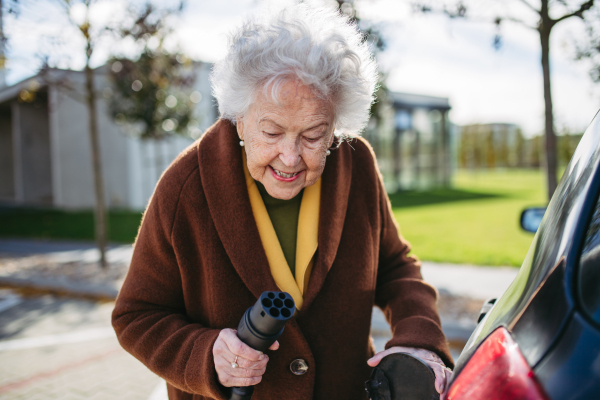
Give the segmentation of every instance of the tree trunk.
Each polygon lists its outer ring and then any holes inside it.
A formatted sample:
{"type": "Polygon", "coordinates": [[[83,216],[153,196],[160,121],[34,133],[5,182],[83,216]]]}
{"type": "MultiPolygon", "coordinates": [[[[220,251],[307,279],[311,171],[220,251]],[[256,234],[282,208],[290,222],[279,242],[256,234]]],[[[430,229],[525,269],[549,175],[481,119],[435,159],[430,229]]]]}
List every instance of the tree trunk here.
{"type": "Polygon", "coordinates": [[[88,41],[88,56],[85,69],[87,104],[89,119],[89,130],[91,146],[91,152],[96,202],[95,207],[95,235],[100,255],[100,263],[103,269],[107,267],[106,255],[107,233],[107,224],[104,188],[104,182],[102,173],[98,133],[96,103],[94,80],[94,73],[89,64],[89,59],[91,54],[90,45],[88,41]]]}
{"type": "Polygon", "coordinates": [[[556,139],[554,131],[551,91],[550,58],[550,35],[552,27],[552,22],[548,14],[547,1],[542,1],[542,22],[539,29],[541,44],[541,60],[543,72],[544,99],[545,103],[545,166],[547,178],[547,187],[548,201],[550,200],[557,186],[557,168],[556,145],[556,139]]]}

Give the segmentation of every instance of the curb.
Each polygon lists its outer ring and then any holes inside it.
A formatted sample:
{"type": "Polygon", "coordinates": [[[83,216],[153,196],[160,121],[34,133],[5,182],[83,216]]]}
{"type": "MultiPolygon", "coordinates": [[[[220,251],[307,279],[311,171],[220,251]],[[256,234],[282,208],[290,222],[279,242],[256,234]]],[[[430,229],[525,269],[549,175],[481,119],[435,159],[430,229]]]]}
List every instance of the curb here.
{"type": "MultiPolygon", "coordinates": [[[[118,289],[108,285],[97,285],[81,283],[67,282],[57,279],[51,279],[21,278],[6,276],[0,276],[0,287],[9,287],[37,293],[52,294],[95,300],[108,301],[112,301],[116,300],[118,293],[118,289]]],[[[477,325],[466,326],[447,320],[442,320],[442,328],[446,337],[449,342],[464,345],[477,325]]],[[[387,337],[389,334],[389,329],[386,322],[384,328],[372,326],[371,331],[371,335],[379,337],[387,337]]]]}
{"type": "Polygon", "coordinates": [[[476,327],[476,323],[471,326],[466,326],[462,324],[450,321],[442,320],[442,329],[446,338],[448,342],[455,343],[460,343],[464,346],[468,340],[476,327]]]}
{"type": "Polygon", "coordinates": [[[37,292],[63,295],[67,296],[99,300],[111,301],[115,300],[118,294],[118,289],[108,285],[96,285],[81,283],[66,282],[61,280],[55,279],[19,278],[14,277],[4,276],[0,278],[0,286],[15,288],[37,292]]]}

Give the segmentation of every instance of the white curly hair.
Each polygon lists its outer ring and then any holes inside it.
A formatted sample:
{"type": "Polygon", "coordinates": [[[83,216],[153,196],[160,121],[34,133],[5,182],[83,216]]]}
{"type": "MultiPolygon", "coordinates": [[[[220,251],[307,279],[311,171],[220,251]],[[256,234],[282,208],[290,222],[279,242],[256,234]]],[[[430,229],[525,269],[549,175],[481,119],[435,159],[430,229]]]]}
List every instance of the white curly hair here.
{"type": "Polygon", "coordinates": [[[250,18],[230,34],[228,55],[214,65],[211,75],[213,94],[217,100],[221,117],[236,123],[237,119],[243,117],[254,100],[259,90],[270,90],[273,100],[277,102],[279,89],[288,79],[297,79],[331,104],[334,115],[334,126],[338,134],[353,136],[359,134],[368,122],[370,107],[373,101],[378,77],[376,62],[366,42],[355,24],[350,23],[347,17],[332,8],[307,7],[304,3],[285,7],[282,11],[267,13],[262,19],[250,18]]]}

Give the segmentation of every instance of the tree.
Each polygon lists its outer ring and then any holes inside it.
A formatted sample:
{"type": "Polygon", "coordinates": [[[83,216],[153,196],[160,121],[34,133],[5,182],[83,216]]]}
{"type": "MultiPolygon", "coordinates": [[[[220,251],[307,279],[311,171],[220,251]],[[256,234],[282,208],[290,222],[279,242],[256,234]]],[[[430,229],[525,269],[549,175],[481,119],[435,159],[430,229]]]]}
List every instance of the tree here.
{"type": "MultiPolygon", "coordinates": [[[[90,136],[92,163],[96,201],[95,214],[95,234],[100,254],[100,263],[103,268],[107,267],[106,253],[107,235],[108,230],[104,186],[104,181],[101,164],[101,159],[98,134],[98,130],[96,100],[96,91],[94,81],[94,73],[90,65],[90,61],[94,51],[94,46],[97,39],[93,33],[89,18],[90,14],[90,6],[93,0],[84,0],[85,10],[85,20],[80,24],[76,23],[71,19],[85,39],[85,57],[86,63],[84,68],[85,74],[85,87],[86,103],[88,111],[89,123],[88,127],[90,136]]],[[[69,7],[69,0],[64,0],[65,7],[69,7]]]]}
{"type": "MultiPolygon", "coordinates": [[[[8,42],[8,38],[5,34],[3,27],[3,1],[0,0],[0,88],[5,84],[5,69],[6,65],[5,48],[8,42]]],[[[7,5],[8,13],[11,14],[16,14],[18,10],[18,0],[5,0],[4,5],[7,5]]]]}
{"type": "Polygon", "coordinates": [[[600,9],[594,8],[588,11],[588,15],[585,21],[586,23],[586,40],[577,45],[577,51],[576,58],[580,60],[586,60],[591,61],[592,65],[589,73],[593,82],[600,83],[600,28],[598,25],[598,21],[600,21],[600,9]],[[589,14],[593,14],[590,19],[589,14]]]}
{"type": "MultiPolygon", "coordinates": [[[[100,252],[100,264],[103,268],[107,268],[106,252],[108,225],[105,198],[104,178],[102,172],[98,125],[97,102],[97,89],[95,83],[95,73],[90,62],[99,42],[103,40],[112,40],[115,44],[131,38],[139,44],[149,40],[152,35],[146,36],[137,36],[136,29],[145,29],[147,33],[163,26],[162,19],[170,12],[180,12],[183,8],[183,3],[179,3],[176,9],[163,8],[160,13],[153,7],[149,5],[141,8],[130,7],[124,15],[118,15],[123,21],[112,20],[105,24],[94,24],[91,20],[91,11],[101,0],[57,0],[51,4],[59,6],[59,10],[69,23],[80,34],[84,41],[83,53],[85,61],[84,72],[84,95],[82,99],[86,106],[88,113],[88,132],[90,141],[95,200],[94,216],[96,241],[100,252]],[[133,26],[130,30],[126,28],[128,23],[133,26]]],[[[53,82],[51,74],[45,73],[49,66],[49,55],[42,56],[45,60],[40,75],[50,84],[54,84],[61,89],[68,91],[75,98],[79,98],[68,82],[53,82]]],[[[23,0],[9,0],[22,6],[29,2],[23,0]]],[[[149,47],[143,44],[143,48],[149,47]]]]}
{"type": "Polygon", "coordinates": [[[131,26],[122,27],[119,31],[119,36],[132,38],[141,48],[139,56],[135,61],[117,54],[108,60],[114,92],[110,95],[110,111],[116,122],[129,128],[129,133],[144,139],[153,139],[158,140],[174,134],[186,134],[195,133],[188,131],[197,127],[198,121],[194,119],[194,104],[201,100],[201,94],[192,90],[195,79],[194,63],[183,54],[166,51],[163,46],[164,41],[173,31],[163,23],[165,10],[157,15],[153,6],[148,4],[131,26]]]}
{"type": "Polygon", "coordinates": [[[110,97],[110,109],[112,116],[118,124],[130,124],[130,133],[145,139],[155,139],[159,140],[173,134],[189,134],[187,128],[195,126],[197,121],[193,120],[193,107],[200,99],[200,94],[192,91],[192,86],[195,80],[193,62],[183,55],[159,52],[154,54],[145,50],[137,60],[116,57],[109,60],[111,70],[110,74],[114,91],[110,97]]]}
{"type": "MultiPolygon", "coordinates": [[[[386,43],[384,38],[379,29],[368,21],[362,20],[356,9],[354,0],[336,0],[339,10],[348,17],[352,23],[356,23],[363,35],[365,41],[369,42],[376,56],[380,52],[386,49],[386,43]]],[[[381,110],[386,98],[387,87],[385,81],[386,75],[380,71],[379,74],[379,80],[375,95],[377,100],[371,105],[371,115],[378,124],[381,118],[381,110]]]]}
{"type": "MultiPolygon", "coordinates": [[[[498,29],[504,21],[518,23],[537,32],[540,40],[544,98],[545,114],[544,122],[545,140],[545,167],[547,178],[547,187],[548,201],[552,197],[557,185],[557,167],[558,163],[551,90],[550,36],[554,27],[565,20],[575,17],[586,21],[587,13],[594,6],[595,0],[580,1],[573,5],[574,1],[562,0],[540,0],[538,7],[527,0],[517,0],[536,17],[537,22],[533,27],[516,16],[510,15],[497,15],[492,18],[498,29]]],[[[468,8],[464,1],[458,1],[449,6],[440,6],[436,4],[418,2],[414,4],[415,8],[422,12],[431,12],[440,11],[452,18],[462,18],[467,17],[468,8]]],[[[501,45],[500,36],[496,35],[494,42],[495,48],[501,45]]],[[[593,19],[596,23],[600,19],[593,19]]]]}
{"type": "MultiPolygon", "coordinates": [[[[94,175],[94,184],[96,197],[95,220],[96,238],[101,255],[100,261],[102,268],[107,266],[105,249],[107,242],[107,217],[104,190],[104,181],[102,172],[98,134],[96,99],[96,91],[94,83],[94,73],[90,65],[90,60],[94,51],[94,46],[101,36],[109,32],[117,35],[117,39],[131,38],[143,44],[144,52],[142,56],[147,58],[152,56],[148,50],[148,43],[152,36],[164,31],[163,18],[174,10],[166,9],[159,13],[149,2],[139,15],[135,8],[129,7],[129,13],[133,21],[133,27],[98,27],[93,31],[90,22],[90,7],[95,0],[82,0],[85,7],[85,18],[83,23],[77,23],[70,19],[77,27],[85,39],[86,46],[85,50],[86,58],[85,70],[86,86],[86,96],[89,119],[89,130],[92,152],[92,159],[94,175]]],[[[62,0],[67,8],[71,4],[71,0],[62,0]]],[[[180,12],[183,8],[182,1],[175,10],[180,12]]],[[[166,51],[163,56],[168,57],[166,51]]],[[[152,131],[151,125],[147,128],[152,131]]]]}

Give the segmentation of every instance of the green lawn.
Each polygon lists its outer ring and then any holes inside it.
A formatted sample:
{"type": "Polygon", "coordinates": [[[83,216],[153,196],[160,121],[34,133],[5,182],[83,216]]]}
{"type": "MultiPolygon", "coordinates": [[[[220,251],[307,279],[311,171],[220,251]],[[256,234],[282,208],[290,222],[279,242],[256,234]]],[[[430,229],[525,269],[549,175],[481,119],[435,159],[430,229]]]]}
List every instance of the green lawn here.
{"type": "MultiPolygon", "coordinates": [[[[410,241],[417,256],[424,260],[481,265],[507,265],[520,266],[534,236],[524,232],[519,228],[519,216],[524,207],[544,204],[544,184],[542,172],[520,170],[515,171],[481,172],[476,173],[458,172],[454,178],[454,185],[452,189],[423,192],[402,192],[390,195],[394,213],[404,237],[410,241]]],[[[94,240],[92,212],[68,212],[49,210],[0,208],[0,237],[19,237],[94,240]]],[[[141,212],[112,211],[109,220],[109,236],[111,241],[129,243],[134,241],[141,218],[141,212]]]]}
{"type": "Polygon", "coordinates": [[[401,233],[413,245],[413,252],[423,260],[481,265],[505,265],[520,266],[534,236],[521,230],[519,224],[520,213],[525,207],[544,205],[545,201],[543,173],[536,171],[523,170],[509,171],[498,171],[473,173],[462,171],[455,174],[453,190],[439,190],[428,192],[415,192],[397,193],[390,196],[395,216],[400,226],[401,233]]]}
{"type": "MultiPolygon", "coordinates": [[[[94,240],[94,230],[93,215],[92,211],[68,212],[53,210],[18,208],[0,209],[0,237],[52,238],[57,239],[94,240]]],[[[112,211],[109,214],[109,240],[115,242],[132,243],[135,238],[142,216],[142,212],[112,211]]]]}

